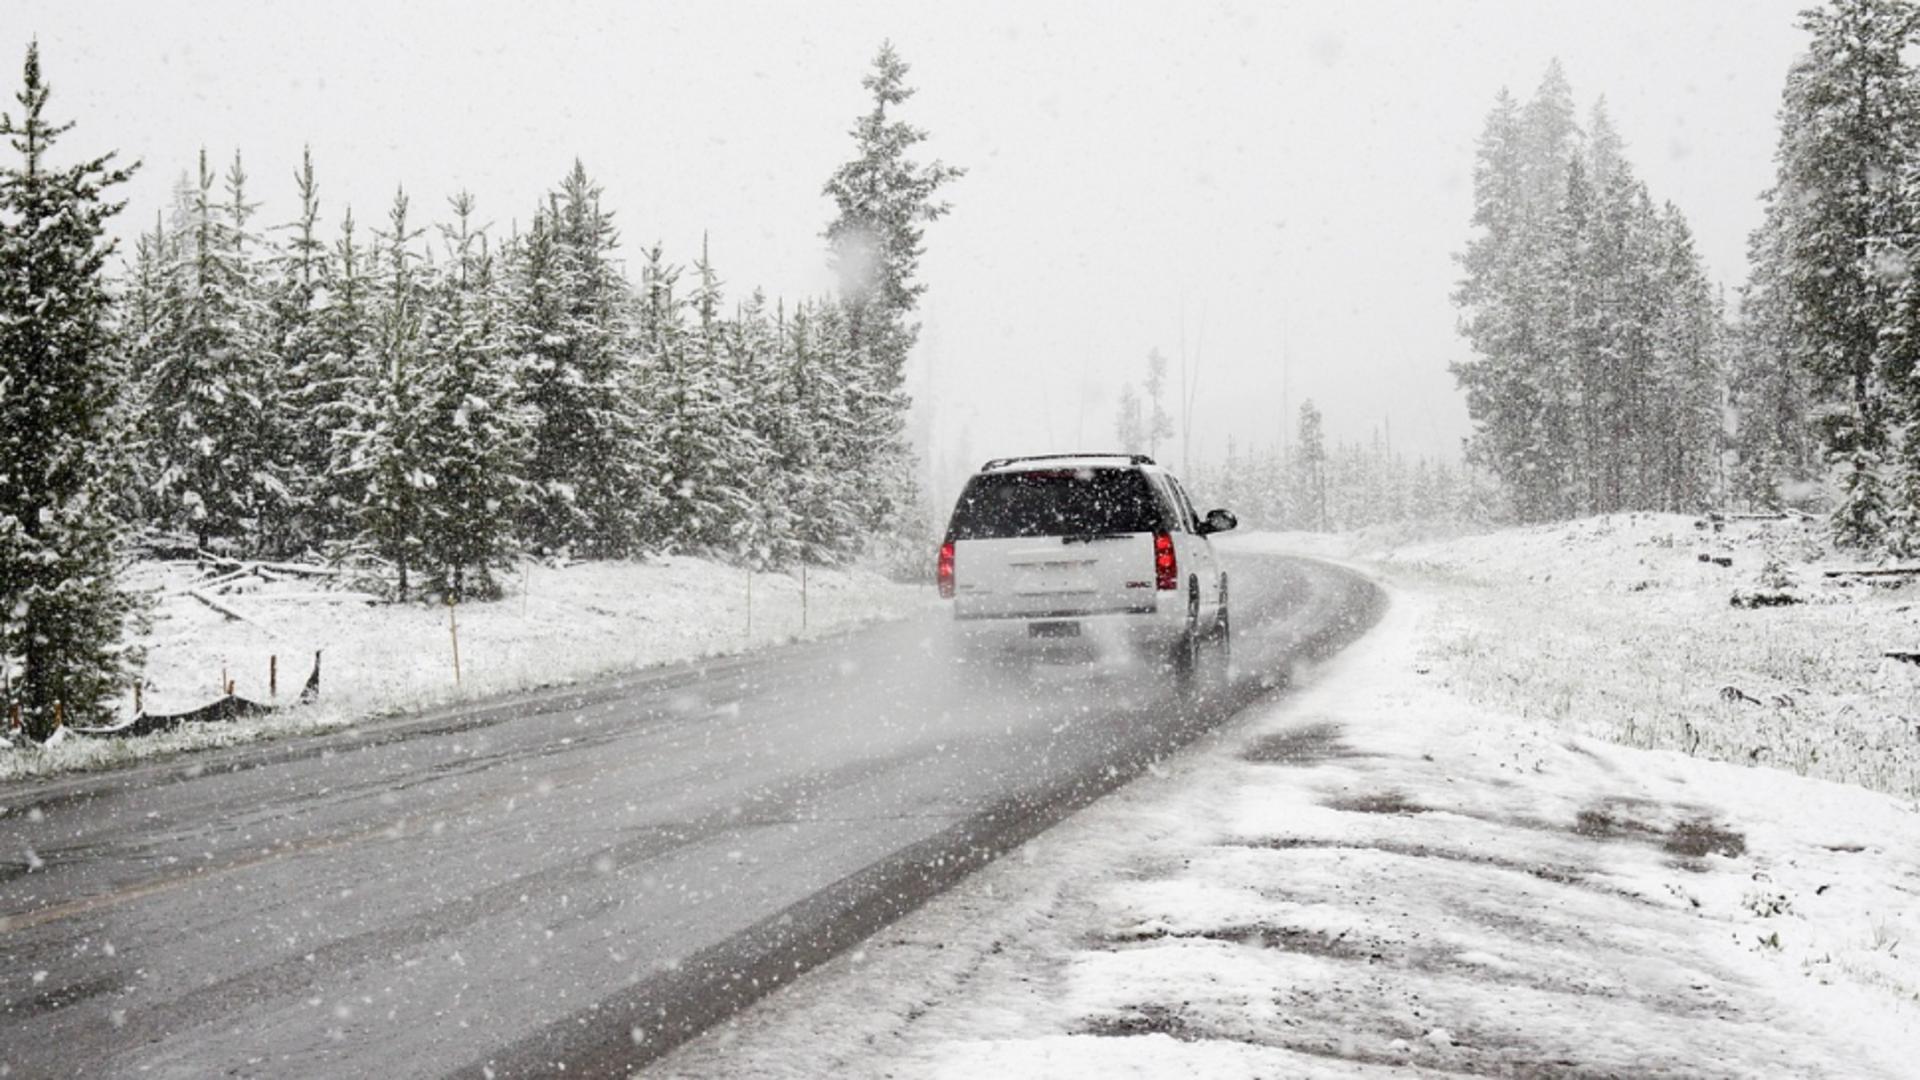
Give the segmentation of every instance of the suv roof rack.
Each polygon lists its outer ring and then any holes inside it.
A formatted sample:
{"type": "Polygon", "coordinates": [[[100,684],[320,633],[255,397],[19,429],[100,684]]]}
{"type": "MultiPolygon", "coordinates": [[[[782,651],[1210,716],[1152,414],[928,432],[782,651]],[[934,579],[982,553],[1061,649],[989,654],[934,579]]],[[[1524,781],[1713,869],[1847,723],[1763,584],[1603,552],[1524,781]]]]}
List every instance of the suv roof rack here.
{"type": "Polygon", "coordinates": [[[1095,452],[1097,453],[1060,453],[1009,457],[990,459],[981,467],[981,471],[999,468],[1015,463],[1064,459],[1105,458],[1124,459],[1134,465],[1156,465],[1149,455],[1133,453],[1095,452]]]}

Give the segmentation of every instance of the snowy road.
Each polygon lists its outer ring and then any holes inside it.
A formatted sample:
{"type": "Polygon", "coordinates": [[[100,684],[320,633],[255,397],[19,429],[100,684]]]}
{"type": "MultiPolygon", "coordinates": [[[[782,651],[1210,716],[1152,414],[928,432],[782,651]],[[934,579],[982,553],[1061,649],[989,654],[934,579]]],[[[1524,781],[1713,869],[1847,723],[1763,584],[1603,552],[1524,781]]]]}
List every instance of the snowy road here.
{"type": "Polygon", "coordinates": [[[989,690],[958,693],[936,648],[938,615],[809,646],[629,680],[88,778],[0,788],[0,941],[0,1064],[16,1075],[441,1075],[622,1074],[844,948],[1222,720],[1297,659],[1339,645],[1372,620],[1379,594],[1358,576],[1320,564],[1252,554],[1231,561],[1241,679],[1229,701],[1191,710],[1150,681],[1061,668],[989,690]]]}

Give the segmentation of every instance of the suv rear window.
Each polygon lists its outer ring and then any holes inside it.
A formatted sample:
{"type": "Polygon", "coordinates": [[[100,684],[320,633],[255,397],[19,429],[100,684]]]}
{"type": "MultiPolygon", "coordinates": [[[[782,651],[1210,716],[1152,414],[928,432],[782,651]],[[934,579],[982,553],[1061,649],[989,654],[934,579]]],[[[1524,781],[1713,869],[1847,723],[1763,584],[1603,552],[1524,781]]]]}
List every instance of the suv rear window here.
{"type": "Polygon", "coordinates": [[[1146,477],[1138,471],[1122,469],[1084,469],[1076,470],[1040,470],[976,475],[968,482],[955,509],[949,529],[950,539],[964,540],[1044,536],[1074,536],[1158,531],[1162,527],[1163,513],[1146,477]]]}

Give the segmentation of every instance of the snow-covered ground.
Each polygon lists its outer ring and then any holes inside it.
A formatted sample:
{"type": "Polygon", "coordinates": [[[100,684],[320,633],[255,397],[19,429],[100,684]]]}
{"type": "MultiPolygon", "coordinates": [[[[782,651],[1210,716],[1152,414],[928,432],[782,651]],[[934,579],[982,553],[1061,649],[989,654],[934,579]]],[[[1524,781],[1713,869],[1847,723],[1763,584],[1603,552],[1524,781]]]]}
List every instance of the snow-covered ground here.
{"type": "Polygon", "coordinates": [[[1543,714],[1565,729],[1631,745],[1673,749],[1719,760],[1766,765],[1920,798],[1920,666],[1886,657],[1889,651],[1920,651],[1920,578],[1911,583],[1827,577],[1823,571],[1862,564],[1823,548],[1821,522],[1730,521],[1717,531],[1688,516],[1626,515],[1399,547],[1380,559],[1382,568],[1439,596],[1438,623],[1421,647],[1441,679],[1474,699],[1529,716],[1543,714]],[[1788,595],[1803,602],[1785,607],[1735,608],[1731,599],[1758,591],[1788,595]]]}
{"type": "Polygon", "coordinates": [[[1898,788],[1899,770],[1872,770],[1863,749],[1703,758],[1593,737],[1621,734],[1639,702],[1666,700],[1699,753],[1769,730],[1752,716],[1809,712],[1813,729],[1772,736],[1853,746],[1847,722],[1897,708],[1900,672],[1860,661],[1884,682],[1849,689],[1861,626],[1880,636],[1903,626],[1903,602],[1868,593],[1757,613],[1776,620],[1764,628],[1729,608],[1752,538],[1694,535],[1690,519],[1642,517],[1430,544],[1371,562],[1394,596],[1384,624],[1289,695],[1259,708],[1193,749],[660,1064],[673,1076],[1335,1076],[1419,1074],[1908,1077],[1920,1050],[1920,813],[1911,790],[1895,795],[1749,763],[1750,757],[1898,788]],[[1770,684],[1802,648],[1830,664],[1800,661],[1799,679],[1770,684]],[[1698,563],[1695,548],[1735,551],[1733,567],[1698,563]],[[1719,701],[1721,685],[1736,685],[1763,704],[1719,701]]]}
{"type": "MultiPolygon", "coordinates": [[[[203,725],[138,739],[61,739],[58,745],[0,750],[0,780],[47,774],[184,750],[345,725],[373,715],[422,709],[512,691],[719,655],[845,630],[856,623],[907,615],[930,603],[930,588],[895,584],[873,573],[812,569],[807,575],[804,626],[800,577],[796,574],[754,574],[707,560],[669,556],[634,562],[584,563],[561,568],[530,562],[508,582],[504,600],[449,609],[418,604],[368,606],[299,578],[271,580],[251,575],[201,591],[245,619],[234,620],[188,594],[203,575],[186,564],[145,564],[136,569],[135,585],[159,592],[146,642],[149,653],[143,704],[149,713],[178,713],[220,698],[225,678],[242,698],[292,702],[322,652],[321,694],[318,704],[259,719],[203,725]],[[270,664],[278,657],[278,695],[269,694],[270,664]],[[453,650],[457,624],[461,679],[456,685],[453,650]]],[[[131,687],[121,711],[134,713],[131,687]]]]}

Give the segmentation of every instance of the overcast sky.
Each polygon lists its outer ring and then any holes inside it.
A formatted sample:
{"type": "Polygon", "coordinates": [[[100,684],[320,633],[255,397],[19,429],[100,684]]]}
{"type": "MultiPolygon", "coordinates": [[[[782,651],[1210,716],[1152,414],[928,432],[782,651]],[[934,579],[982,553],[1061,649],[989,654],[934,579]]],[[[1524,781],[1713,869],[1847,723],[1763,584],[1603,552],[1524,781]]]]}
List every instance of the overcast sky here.
{"type": "Polygon", "coordinates": [[[1583,110],[1604,93],[1641,176],[1692,219],[1711,270],[1730,291],[1744,278],[1744,244],[1769,177],[1780,83],[1801,42],[1795,0],[1328,3],[528,3],[13,3],[0,35],[10,73],[37,33],[56,116],[78,120],[69,151],[115,150],[146,165],[129,190],[128,232],[149,223],[201,146],[222,164],[241,150],[269,220],[290,217],[300,147],[312,145],[330,223],[348,203],[363,223],[378,220],[398,185],[429,215],[464,187],[503,233],[580,157],[604,189],[631,254],[659,239],[677,262],[696,257],[703,232],[728,285],[794,297],[826,289],[821,230],[833,212],[820,186],[852,147],[847,132],[866,100],[858,83],[881,39],[890,37],[913,68],[909,118],[931,131],[927,152],[970,170],[948,193],[954,213],[929,229],[923,340],[911,386],[927,407],[936,459],[1111,445],[1118,385],[1141,377],[1150,346],[1198,372],[1194,456],[1218,457],[1228,436],[1268,444],[1282,431],[1283,355],[1289,404],[1314,397],[1335,437],[1364,439],[1389,422],[1396,450],[1451,455],[1469,428],[1446,365],[1463,353],[1448,296],[1468,224],[1473,143],[1498,89],[1529,96],[1551,58],[1561,58],[1583,110]]]}

